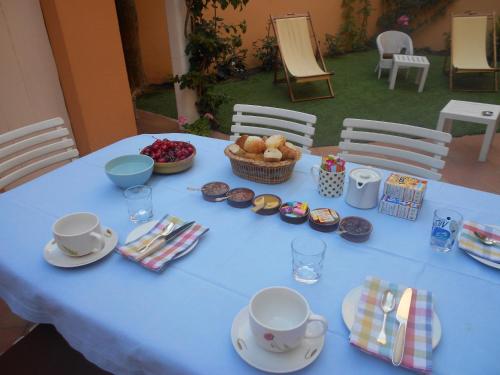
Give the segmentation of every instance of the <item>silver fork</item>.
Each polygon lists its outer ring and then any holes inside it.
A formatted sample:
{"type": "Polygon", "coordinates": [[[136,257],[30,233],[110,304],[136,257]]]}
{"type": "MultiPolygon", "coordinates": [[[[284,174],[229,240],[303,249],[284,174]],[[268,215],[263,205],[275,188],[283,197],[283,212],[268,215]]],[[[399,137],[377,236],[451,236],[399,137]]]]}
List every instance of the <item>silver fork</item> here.
{"type": "Polygon", "coordinates": [[[160,238],[165,236],[169,234],[172,230],[175,224],[171,221],[160,233],[153,238],[146,244],[144,246],[137,250],[137,253],[141,254],[145,252],[149,249],[150,245],[160,238]]]}

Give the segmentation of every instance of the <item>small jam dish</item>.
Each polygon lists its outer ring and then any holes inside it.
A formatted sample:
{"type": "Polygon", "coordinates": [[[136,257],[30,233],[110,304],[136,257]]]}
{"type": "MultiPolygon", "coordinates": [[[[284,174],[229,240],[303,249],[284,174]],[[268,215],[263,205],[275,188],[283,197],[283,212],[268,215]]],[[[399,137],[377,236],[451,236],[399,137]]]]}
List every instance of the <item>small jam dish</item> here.
{"type": "Polygon", "coordinates": [[[240,208],[245,208],[250,206],[256,194],[251,189],[245,188],[234,188],[227,192],[226,196],[227,196],[227,203],[233,207],[240,208]]]}
{"type": "Polygon", "coordinates": [[[340,235],[345,239],[352,242],[364,242],[368,240],[373,228],[372,224],[367,220],[363,218],[355,216],[344,217],[340,222],[339,227],[340,235]]]}
{"type": "Polygon", "coordinates": [[[251,210],[261,215],[272,215],[279,212],[280,207],[282,203],[281,199],[277,196],[272,194],[262,194],[254,198],[252,203],[254,207],[253,206],[251,210]]]}
{"type": "Polygon", "coordinates": [[[218,197],[219,198],[225,197],[230,189],[229,185],[223,182],[217,181],[211,182],[204,184],[201,189],[203,198],[208,201],[212,202],[216,202],[218,197]]]}
{"type": "Polygon", "coordinates": [[[309,214],[309,208],[306,202],[291,201],[293,202],[289,202],[283,203],[280,207],[279,211],[280,213],[280,217],[283,221],[294,224],[300,224],[306,221],[309,214]]]}
{"type": "Polygon", "coordinates": [[[340,215],[334,210],[327,208],[316,208],[318,209],[311,210],[309,214],[309,223],[312,228],[319,231],[324,232],[331,232],[337,230],[340,220],[340,215]]]}

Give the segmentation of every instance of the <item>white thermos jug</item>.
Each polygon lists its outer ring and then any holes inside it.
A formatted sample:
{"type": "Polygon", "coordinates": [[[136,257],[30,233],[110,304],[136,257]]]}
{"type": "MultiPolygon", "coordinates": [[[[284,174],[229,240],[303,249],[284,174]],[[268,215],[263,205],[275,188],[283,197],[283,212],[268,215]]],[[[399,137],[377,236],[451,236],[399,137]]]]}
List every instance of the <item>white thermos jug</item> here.
{"type": "Polygon", "coordinates": [[[369,209],[377,206],[379,197],[378,196],[381,179],[380,173],[374,169],[370,168],[356,168],[351,171],[349,175],[349,184],[347,193],[345,199],[348,204],[354,207],[364,209],[369,209]]]}

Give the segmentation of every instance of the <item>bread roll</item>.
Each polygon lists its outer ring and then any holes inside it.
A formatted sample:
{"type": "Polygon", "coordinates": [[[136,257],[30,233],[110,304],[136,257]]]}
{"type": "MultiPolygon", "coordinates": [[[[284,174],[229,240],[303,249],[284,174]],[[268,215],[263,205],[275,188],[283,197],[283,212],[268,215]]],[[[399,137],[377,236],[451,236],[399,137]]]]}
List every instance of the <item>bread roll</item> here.
{"type": "Polygon", "coordinates": [[[235,143],[241,148],[244,149],[244,145],[246,140],[247,140],[248,136],[247,135],[243,135],[241,136],[237,139],[235,143]]]}
{"type": "Polygon", "coordinates": [[[261,153],[258,154],[254,153],[250,153],[244,152],[243,156],[242,154],[241,156],[247,159],[257,160],[262,161],[264,161],[264,155],[261,153]]]}
{"type": "Polygon", "coordinates": [[[246,152],[258,154],[262,153],[266,150],[266,146],[264,140],[257,136],[248,136],[246,140],[245,141],[243,148],[246,152]]]}
{"type": "Polygon", "coordinates": [[[269,148],[265,150],[264,155],[264,160],[270,162],[276,162],[281,160],[282,158],[282,152],[277,149],[273,148],[269,148]]]}
{"type": "Polygon", "coordinates": [[[298,159],[299,155],[298,151],[294,148],[288,147],[287,145],[283,145],[278,148],[279,150],[282,154],[283,155],[283,159],[290,160],[294,160],[298,159]]]}
{"type": "Polygon", "coordinates": [[[239,156],[243,156],[246,152],[238,145],[237,144],[233,144],[229,146],[229,151],[234,154],[239,156]]]}
{"type": "Polygon", "coordinates": [[[285,145],[286,146],[293,149],[297,152],[297,156],[296,156],[295,160],[299,160],[301,157],[302,153],[302,149],[299,147],[289,142],[286,142],[285,145]]]}
{"type": "Polygon", "coordinates": [[[265,142],[266,146],[267,149],[274,148],[276,149],[285,144],[286,140],[286,138],[282,135],[272,135],[272,136],[268,138],[265,142]]]}

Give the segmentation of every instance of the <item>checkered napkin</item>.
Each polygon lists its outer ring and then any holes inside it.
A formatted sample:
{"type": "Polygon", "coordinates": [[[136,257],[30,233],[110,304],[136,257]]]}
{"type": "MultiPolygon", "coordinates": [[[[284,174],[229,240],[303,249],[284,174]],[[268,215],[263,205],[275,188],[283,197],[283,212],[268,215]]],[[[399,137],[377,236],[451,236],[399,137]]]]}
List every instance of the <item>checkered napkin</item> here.
{"type": "Polygon", "coordinates": [[[486,236],[495,240],[500,241],[500,228],[490,225],[484,225],[469,221],[464,221],[462,229],[459,239],[459,247],[464,250],[472,254],[496,263],[500,263],[500,245],[486,245],[480,242],[474,233],[476,231],[486,236]]]}
{"type": "MultiPolygon", "coordinates": [[[[396,339],[396,335],[399,324],[396,319],[396,313],[398,305],[406,286],[385,281],[369,276],[365,281],[350,337],[350,343],[363,351],[387,361],[391,362],[393,345],[396,339]],[[379,304],[386,289],[391,289],[396,294],[396,308],[388,314],[386,323],[387,345],[382,345],[377,342],[383,319],[383,313],[379,304]]],[[[432,321],[433,313],[432,294],[426,290],[413,289],[409,318],[407,324],[405,348],[403,359],[401,366],[419,373],[430,373],[432,369],[432,321]]]]}
{"type": "Polygon", "coordinates": [[[163,270],[170,261],[174,260],[179,253],[192,250],[188,250],[190,246],[204,234],[208,229],[196,223],[187,230],[173,240],[169,241],[159,250],[139,262],[136,258],[140,255],[136,251],[149,242],[152,238],[158,234],[171,222],[175,223],[174,230],[183,224],[182,220],[174,216],[166,215],[147,233],[139,238],[123,246],[117,247],[117,251],[124,256],[134,261],[151,270],[159,272],[163,270]]]}

